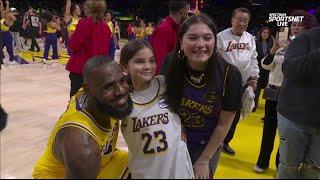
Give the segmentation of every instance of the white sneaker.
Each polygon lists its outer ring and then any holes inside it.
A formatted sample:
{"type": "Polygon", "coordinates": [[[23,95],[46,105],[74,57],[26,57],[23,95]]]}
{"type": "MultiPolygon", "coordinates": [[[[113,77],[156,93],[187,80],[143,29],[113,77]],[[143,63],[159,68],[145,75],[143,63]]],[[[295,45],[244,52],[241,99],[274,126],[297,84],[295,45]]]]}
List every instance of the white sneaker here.
{"type": "Polygon", "coordinates": [[[8,64],[11,65],[16,65],[18,63],[15,61],[9,61],[8,64]]]}
{"type": "Polygon", "coordinates": [[[44,64],[48,64],[48,65],[52,63],[49,63],[46,59],[42,59],[42,61],[44,64]]]}
{"type": "Polygon", "coordinates": [[[266,169],[261,168],[257,165],[255,165],[253,169],[254,171],[261,174],[262,172],[263,174],[266,169]]]}

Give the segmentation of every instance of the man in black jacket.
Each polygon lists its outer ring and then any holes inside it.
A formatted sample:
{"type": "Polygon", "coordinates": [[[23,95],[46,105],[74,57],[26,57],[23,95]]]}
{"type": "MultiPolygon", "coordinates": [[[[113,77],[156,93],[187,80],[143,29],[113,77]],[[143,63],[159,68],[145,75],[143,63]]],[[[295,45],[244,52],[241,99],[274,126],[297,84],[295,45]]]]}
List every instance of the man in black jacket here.
{"type": "Polygon", "coordinates": [[[285,59],[282,68],[284,77],[278,101],[278,124],[280,140],[280,162],[278,172],[278,179],[287,178],[291,179],[302,178],[314,178],[316,179],[320,177],[320,27],[304,31],[291,42],[286,52],[285,59]]]}

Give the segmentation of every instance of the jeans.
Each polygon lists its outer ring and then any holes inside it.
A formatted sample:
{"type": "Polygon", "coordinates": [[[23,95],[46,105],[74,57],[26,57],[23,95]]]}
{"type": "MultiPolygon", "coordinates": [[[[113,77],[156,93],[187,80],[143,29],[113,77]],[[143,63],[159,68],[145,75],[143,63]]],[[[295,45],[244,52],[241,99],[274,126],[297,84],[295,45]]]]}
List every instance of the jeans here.
{"type": "Polygon", "coordinates": [[[1,47],[4,48],[4,46],[5,46],[9,55],[9,59],[10,61],[14,61],[15,57],[14,59],[13,46],[13,39],[12,34],[8,31],[4,31],[6,32],[2,32],[3,36],[3,45],[5,45],[1,47]]]}
{"type": "Polygon", "coordinates": [[[57,41],[57,37],[56,33],[47,33],[46,36],[45,40],[44,53],[43,58],[47,60],[48,60],[49,50],[50,52],[50,47],[52,47],[53,51],[52,59],[58,59],[58,52],[57,41]]]}
{"type": "Polygon", "coordinates": [[[320,179],[320,131],[319,127],[310,127],[298,124],[291,121],[286,118],[279,113],[278,114],[278,125],[280,140],[280,162],[278,170],[278,178],[281,179],[285,178],[298,179],[296,178],[307,179],[311,178],[314,179],[320,179]]]}

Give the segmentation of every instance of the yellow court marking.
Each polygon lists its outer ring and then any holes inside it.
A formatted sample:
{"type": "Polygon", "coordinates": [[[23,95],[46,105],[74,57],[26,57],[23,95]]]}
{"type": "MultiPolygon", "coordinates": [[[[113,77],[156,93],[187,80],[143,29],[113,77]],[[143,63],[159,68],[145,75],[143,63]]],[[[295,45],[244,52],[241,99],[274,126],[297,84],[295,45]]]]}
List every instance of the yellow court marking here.
{"type": "MultiPolygon", "coordinates": [[[[247,118],[239,121],[234,137],[229,145],[236,151],[236,155],[232,156],[222,153],[221,154],[220,160],[215,174],[215,178],[234,178],[239,179],[244,178],[267,179],[272,179],[276,177],[275,157],[279,146],[279,138],[277,133],[275,140],[274,149],[272,153],[269,168],[263,174],[259,174],[253,171],[253,167],[254,167],[258,159],[262,137],[263,125],[261,118],[264,117],[264,108],[265,100],[260,97],[259,106],[257,111],[253,113],[247,118]]],[[[261,92],[262,97],[263,92],[261,92]]]]}
{"type": "MultiPolygon", "coordinates": [[[[20,52],[15,54],[18,55],[28,62],[32,63],[33,62],[37,63],[41,63],[43,58],[43,51],[37,52],[27,51],[23,51],[25,52],[20,52]]],[[[60,51],[58,52],[59,56],[58,63],[63,64],[65,65],[68,61],[69,60],[69,56],[67,52],[65,51],[60,51]]],[[[52,54],[52,52],[49,52],[49,57],[48,61],[50,62],[52,59],[51,60],[52,54]]]]}

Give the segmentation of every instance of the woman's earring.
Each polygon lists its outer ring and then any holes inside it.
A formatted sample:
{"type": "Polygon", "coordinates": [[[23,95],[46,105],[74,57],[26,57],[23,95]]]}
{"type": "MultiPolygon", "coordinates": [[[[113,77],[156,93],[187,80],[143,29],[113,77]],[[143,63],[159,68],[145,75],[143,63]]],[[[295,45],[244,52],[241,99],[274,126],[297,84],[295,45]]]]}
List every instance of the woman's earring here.
{"type": "Polygon", "coordinates": [[[181,48],[178,52],[178,56],[180,60],[183,60],[185,57],[186,56],[182,49],[181,48]]]}

